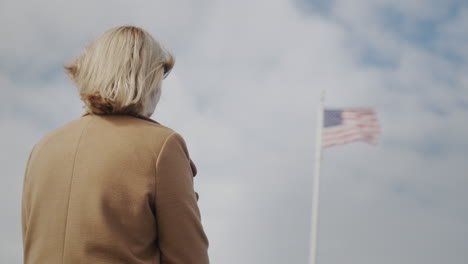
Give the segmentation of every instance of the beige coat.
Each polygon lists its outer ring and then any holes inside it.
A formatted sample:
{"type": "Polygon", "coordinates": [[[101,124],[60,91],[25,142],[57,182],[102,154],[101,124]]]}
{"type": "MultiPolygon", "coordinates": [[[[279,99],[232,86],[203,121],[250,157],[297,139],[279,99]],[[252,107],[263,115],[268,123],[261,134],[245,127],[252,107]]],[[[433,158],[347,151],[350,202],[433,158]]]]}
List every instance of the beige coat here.
{"type": "Polygon", "coordinates": [[[29,157],[24,179],[22,202],[22,225],[24,249],[24,264],[73,264],[77,263],[92,264],[205,264],[209,263],[208,250],[209,243],[202,225],[197,194],[194,189],[193,178],[196,174],[196,168],[189,156],[185,142],[181,135],[149,118],[126,115],[98,115],[85,113],[80,117],[49,133],[34,146],[29,157]]]}

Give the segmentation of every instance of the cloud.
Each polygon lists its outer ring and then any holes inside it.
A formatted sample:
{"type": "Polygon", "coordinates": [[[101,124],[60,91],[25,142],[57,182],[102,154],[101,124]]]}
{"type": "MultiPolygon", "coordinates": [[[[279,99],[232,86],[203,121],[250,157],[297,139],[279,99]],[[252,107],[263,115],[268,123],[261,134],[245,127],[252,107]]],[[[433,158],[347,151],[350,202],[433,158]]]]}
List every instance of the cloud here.
{"type": "Polygon", "coordinates": [[[197,1],[180,0],[158,3],[115,1],[66,3],[59,1],[28,3],[6,1],[0,10],[0,32],[7,40],[0,47],[0,81],[5,97],[2,109],[1,166],[6,169],[0,204],[5,211],[3,237],[0,241],[1,263],[22,263],[19,208],[23,170],[32,144],[47,132],[79,116],[82,109],[75,90],[60,67],[79,53],[85,45],[109,27],[125,24],[134,24],[146,28],[176,55],[176,67],[164,84],[161,101],[153,118],[179,131],[186,140],[199,172],[195,182],[204,224],[210,241],[210,255],[213,263],[306,263],[309,247],[316,109],[320,90],[326,89],[326,105],[334,107],[372,106],[376,108],[383,130],[378,147],[357,143],[325,150],[323,158],[319,256],[320,263],[461,263],[466,257],[468,208],[462,201],[468,199],[466,192],[466,121],[468,106],[466,51],[467,6],[458,1],[389,1],[385,0],[333,1],[325,5],[322,1],[197,1]],[[429,37],[431,43],[423,43],[417,35],[429,37]]]}

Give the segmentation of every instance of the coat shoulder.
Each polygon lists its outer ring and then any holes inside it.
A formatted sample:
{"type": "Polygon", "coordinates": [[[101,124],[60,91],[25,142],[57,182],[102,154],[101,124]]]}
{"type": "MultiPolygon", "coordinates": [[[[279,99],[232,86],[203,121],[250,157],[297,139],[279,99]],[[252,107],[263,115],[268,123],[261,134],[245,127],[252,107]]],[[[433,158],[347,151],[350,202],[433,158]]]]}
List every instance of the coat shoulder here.
{"type": "Polygon", "coordinates": [[[84,115],[67,123],[63,124],[48,132],[35,144],[33,148],[41,149],[53,141],[62,145],[70,145],[69,143],[79,141],[82,133],[87,138],[92,138],[96,139],[105,138],[117,141],[124,138],[135,146],[139,146],[144,148],[148,147],[157,152],[163,144],[170,136],[175,134],[179,137],[181,137],[179,133],[173,129],[167,126],[148,118],[141,118],[125,115],[96,115],[84,115]]]}

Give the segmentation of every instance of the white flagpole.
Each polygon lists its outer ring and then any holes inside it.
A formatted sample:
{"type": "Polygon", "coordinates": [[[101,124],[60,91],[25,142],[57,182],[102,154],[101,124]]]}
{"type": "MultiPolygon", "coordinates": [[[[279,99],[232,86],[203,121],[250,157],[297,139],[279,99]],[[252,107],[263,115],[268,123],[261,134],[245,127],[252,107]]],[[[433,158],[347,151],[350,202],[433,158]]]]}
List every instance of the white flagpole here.
{"type": "Polygon", "coordinates": [[[324,109],[323,105],[324,101],[325,91],[322,89],[320,101],[318,108],[317,128],[316,137],[315,162],[314,174],[313,189],[312,212],[312,222],[310,242],[311,249],[309,257],[309,264],[316,264],[317,260],[317,245],[319,214],[319,200],[320,178],[320,168],[322,156],[322,134],[324,109]]]}

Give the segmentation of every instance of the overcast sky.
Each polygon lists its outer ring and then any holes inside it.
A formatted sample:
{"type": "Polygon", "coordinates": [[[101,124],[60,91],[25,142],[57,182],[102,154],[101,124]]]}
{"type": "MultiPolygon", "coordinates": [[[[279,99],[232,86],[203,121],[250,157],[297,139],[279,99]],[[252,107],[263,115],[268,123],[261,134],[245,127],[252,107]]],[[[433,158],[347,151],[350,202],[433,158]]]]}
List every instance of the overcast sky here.
{"type": "Polygon", "coordinates": [[[141,26],[162,42],[176,57],[175,69],[164,82],[161,102],[152,118],[174,129],[184,136],[199,172],[195,181],[203,223],[210,241],[209,256],[213,264],[306,264],[309,250],[316,111],[320,90],[326,89],[325,106],[335,108],[370,106],[375,108],[382,128],[379,144],[375,147],[361,142],[325,149],[323,154],[318,256],[318,264],[413,264],[468,263],[468,2],[461,0],[326,0],[146,1],[24,1],[0,0],[0,66],[1,110],[0,165],[4,170],[0,193],[1,224],[0,229],[0,263],[22,263],[20,207],[22,184],[26,161],[33,144],[48,132],[80,117],[82,110],[76,89],[65,75],[62,66],[82,51],[85,45],[109,28],[126,24],[141,26]]]}

